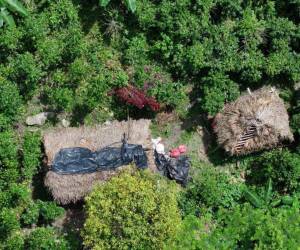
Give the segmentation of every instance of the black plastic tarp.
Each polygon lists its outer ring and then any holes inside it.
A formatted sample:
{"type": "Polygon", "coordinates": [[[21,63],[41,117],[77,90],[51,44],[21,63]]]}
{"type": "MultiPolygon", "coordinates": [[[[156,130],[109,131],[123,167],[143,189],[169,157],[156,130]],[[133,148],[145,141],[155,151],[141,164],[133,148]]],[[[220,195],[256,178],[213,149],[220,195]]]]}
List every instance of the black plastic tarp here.
{"type": "Polygon", "coordinates": [[[134,144],[129,144],[124,140],[121,147],[106,147],[100,150],[94,152],[86,148],[77,147],[61,149],[55,156],[52,166],[51,170],[59,174],[79,174],[90,173],[98,171],[109,170],[113,170],[121,166],[130,164],[130,163],[134,162],[138,168],[142,169],[147,168],[147,157],[145,152],[142,146],[134,144]]]}
{"type": "Polygon", "coordinates": [[[186,185],[188,180],[188,176],[190,167],[190,162],[188,157],[183,155],[182,155],[177,158],[171,158],[167,159],[163,154],[158,154],[155,150],[155,162],[158,169],[161,174],[168,177],[169,178],[175,180],[179,183],[183,185],[186,185]]]}

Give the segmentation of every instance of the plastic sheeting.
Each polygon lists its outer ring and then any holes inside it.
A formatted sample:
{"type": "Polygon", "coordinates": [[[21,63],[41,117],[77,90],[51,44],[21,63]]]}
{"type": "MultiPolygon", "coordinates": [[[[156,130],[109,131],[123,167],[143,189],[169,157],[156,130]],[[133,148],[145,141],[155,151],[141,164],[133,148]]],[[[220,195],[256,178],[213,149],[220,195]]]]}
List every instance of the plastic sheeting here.
{"type": "Polygon", "coordinates": [[[155,162],[158,169],[161,174],[168,177],[169,178],[175,180],[179,183],[183,185],[186,185],[188,180],[188,176],[190,167],[190,162],[188,157],[183,155],[182,155],[177,158],[173,158],[167,159],[164,154],[160,154],[155,151],[155,162]]]}
{"type": "Polygon", "coordinates": [[[61,149],[55,156],[52,166],[52,171],[53,171],[59,174],[79,174],[90,173],[98,171],[109,170],[114,170],[120,166],[127,165],[134,162],[138,168],[143,169],[147,168],[147,157],[142,145],[128,144],[124,139],[122,147],[107,147],[100,150],[94,152],[86,148],[77,147],[61,149]]]}

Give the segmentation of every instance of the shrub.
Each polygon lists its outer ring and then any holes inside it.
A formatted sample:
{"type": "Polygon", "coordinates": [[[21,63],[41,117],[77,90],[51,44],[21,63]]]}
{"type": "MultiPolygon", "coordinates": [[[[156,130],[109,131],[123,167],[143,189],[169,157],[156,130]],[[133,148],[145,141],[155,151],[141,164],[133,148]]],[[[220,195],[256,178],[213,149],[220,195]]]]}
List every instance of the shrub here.
{"type": "Polygon", "coordinates": [[[25,241],[25,245],[26,249],[31,250],[42,250],[40,249],[47,250],[54,250],[52,249],[61,250],[65,250],[70,249],[70,248],[66,240],[56,232],[54,228],[48,227],[46,228],[40,227],[31,232],[29,236],[27,237],[25,241]]]}
{"type": "Polygon", "coordinates": [[[24,236],[18,231],[14,233],[7,238],[3,245],[4,245],[3,248],[7,250],[23,250],[24,248],[24,236]]]}
{"type": "Polygon", "coordinates": [[[187,94],[187,90],[183,82],[174,82],[169,74],[157,65],[147,64],[141,64],[134,67],[132,79],[134,85],[144,89],[144,91],[148,93],[148,95],[157,98],[158,102],[164,105],[177,109],[179,114],[183,114],[187,107],[188,99],[187,94]],[[176,95],[173,94],[176,93],[176,95]]]}
{"type": "Polygon", "coordinates": [[[239,89],[236,83],[229,79],[229,77],[219,72],[218,73],[214,73],[204,79],[204,85],[203,90],[204,96],[202,101],[203,105],[203,109],[211,115],[214,115],[224,107],[224,103],[232,101],[236,99],[239,95],[239,89]]]}
{"type": "Polygon", "coordinates": [[[20,91],[21,94],[27,99],[28,99],[33,96],[35,92],[42,77],[42,71],[38,61],[37,61],[31,53],[27,52],[23,53],[25,54],[20,54],[13,58],[14,59],[10,61],[10,67],[12,70],[11,74],[9,75],[9,79],[13,82],[17,83],[19,87],[20,91]]]}
{"type": "Polygon", "coordinates": [[[0,189],[4,188],[15,182],[19,179],[20,175],[18,167],[19,167],[18,160],[18,144],[15,134],[11,131],[3,131],[5,132],[0,132],[0,167],[1,165],[0,172],[0,189]]]}
{"type": "Polygon", "coordinates": [[[38,51],[37,52],[40,56],[41,57],[41,61],[46,69],[50,68],[51,67],[55,67],[59,66],[60,63],[62,63],[62,57],[65,44],[58,36],[58,38],[54,37],[45,37],[45,38],[38,41],[37,47],[38,51]]]}
{"type": "Polygon", "coordinates": [[[196,171],[191,180],[188,184],[186,189],[182,193],[180,200],[180,206],[184,214],[194,214],[198,215],[200,211],[204,208],[209,208],[215,211],[219,208],[231,208],[238,204],[239,199],[243,196],[243,191],[244,185],[235,180],[227,174],[221,172],[213,167],[214,166],[207,165],[196,171]]]}
{"type": "Polygon", "coordinates": [[[12,122],[16,121],[16,120],[20,114],[22,105],[22,101],[17,87],[16,85],[4,79],[0,76],[0,83],[1,81],[0,88],[0,113],[5,117],[9,120],[8,121],[12,122]]]}
{"type": "Polygon", "coordinates": [[[0,36],[0,58],[3,63],[7,61],[8,59],[8,55],[12,55],[15,50],[20,47],[21,47],[21,45],[19,41],[23,34],[21,30],[16,28],[8,28],[4,30],[0,30],[1,35],[0,36]]]}
{"type": "Polygon", "coordinates": [[[185,105],[187,104],[187,100],[186,89],[182,83],[180,82],[164,82],[156,85],[151,88],[148,92],[155,96],[159,102],[166,104],[174,108],[180,108],[181,105],[185,105]],[[173,94],[176,93],[176,95],[173,94]]]}
{"type": "Polygon", "coordinates": [[[249,183],[263,186],[267,184],[268,179],[271,178],[273,185],[273,189],[281,193],[290,193],[299,190],[300,170],[300,159],[299,155],[292,153],[288,149],[278,150],[279,149],[266,152],[255,158],[249,163],[248,170],[247,179],[249,183]]]}
{"type": "Polygon", "coordinates": [[[11,129],[11,126],[9,118],[8,118],[2,114],[0,114],[0,132],[11,129]]]}
{"type": "Polygon", "coordinates": [[[55,202],[51,202],[38,201],[38,203],[40,210],[40,214],[42,218],[45,223],[49,223],[53,221],[56,218],[60,216],[64,213],[64,209],[61,207],[57,206],[55,202]]]}
{"type": "Polygon", "coordinates": [[[114,93],[119,99],[128,104],[130,104],[140,109],[145,108],[143,107],[148,106],[154,111],[158,111],[160,107],[160,105],[153,97],[149,97],[142,91],[132,86],[126,86],[128,87],[119,88],[115,90],[114,89],[114,93]]]}
{"type": "Polygon", "coordinates": [[[38,173],[38,168],[40,164],[41,156],[41,137],[39,133],[34,133],[26,131],[24,135],[23,142],[23,176],[24,176],[26,180],[31,180],[34,174],[38,173]]]}
{"type": "Polygon", "coordinates": [[[126,51],[124,53],[124,58],[126,63],[132,66],[146,65],[148,63],[149,59],[148,58],[149,46],[147,43],[146,38],[143,34],[139,34],[141,35],[132,38],[128,43],[126,51]]]}
{"type": "Polygon", "coordinates": [[[300,222],[299,211],[299,205],[295,204],[292,208],[285,209],[281,208],[268,211],[261,209],[255,209],[248,205],[237,207],[232,211],[224,211],[220,216],[219,224],[209,237],[206,237],[206,246],[212,248],[216,247],[219,249],[275,249],[296,249],[300,242],[298,236],[300,232],[299,229],[300,222]]]}
{"type": "Polygon", "coordinates": [[[21,183],[10,183],[9,188],[10,189],[6,190],[8,195],[9,201],[10,202],[9,207],[13,207],[12,208],[20,206],[21,207],[22,207],[26,206],[31,198],[31,191],[29,187],[25,184],[21,183]]]}
{"type": "Polygon", "coordinates": [[[1,189],[0,196],[0,209],[7,207],[14,208],[19,206],[23,206],[27,204],[31,197],[31,193],[28,187],[22,184],[16,183],[7,183],[6,187],[1,189]]]}
{"type": "Polygon", "coordinates": [[[13,210],[12,209],[4,208],[0,213],[0,239],[3,240],[9,237],[10,233],[11,233],[14,231],[19,229],[20,228],[20,224],[17,217],[17,213],[13,210]]]}
{"type": "Polygon", "coordinates": [[[118,177],[114,177],[108,182],[98,186],[92,192],[86,199],[86,209],[87,217],[82,234],[84,241],[84,245],[89,248],[106,249],[161,249],[166,239],[172,239],[177,231],[177,227],[180,222],[180,218],[176,199],[177,195],[175,183],[170,183],[146,171],[124,171],[118,177]]]}
{"type": "Polygon", "coordinates": [[[35,201],[37,202],[31,202],[26,208],[21,216],[22,221],[25,225],[40,224],[49,224],[58,217],[62,215],[64,213],[64,209],[61,207],[57,206],[55,202],[47,202],[39,200],[35,201]]]}
{"type": "Polygon", "coordinates": [[[206,238],[209,231],[212,226],[212,222],[209,214],[201,215],[201,218],[196,217],[193,215],[189,215],[185,217],[176,236],[176,238],[171,241],[166,243],[165,249],[176,250],[183,250],[187,249],[192,250],[197,250],[204,249],[208,247],[203,244],[205,236],[206,238]]]}
{"type": "Polygon", "coordinates": [[[60,86],[62,87],[54,89],[48,88],[47,89],[47,93],[46,91],[48,101],[52,106],[55,109],[59,111],[65,110],[66,111],[70,112],[72,109],[74,105],[74,91],[71,89],[60,86]]]}
{"type": "Polygon", "coordinates": [[[21,216],[21,222],[22,220],[23,224],[28,225],[37,224],[38,222],[39,217],[40,213],[40,209],[39,204],[34,203],[30,203],[26,208],[24,212],[21,216]]]}

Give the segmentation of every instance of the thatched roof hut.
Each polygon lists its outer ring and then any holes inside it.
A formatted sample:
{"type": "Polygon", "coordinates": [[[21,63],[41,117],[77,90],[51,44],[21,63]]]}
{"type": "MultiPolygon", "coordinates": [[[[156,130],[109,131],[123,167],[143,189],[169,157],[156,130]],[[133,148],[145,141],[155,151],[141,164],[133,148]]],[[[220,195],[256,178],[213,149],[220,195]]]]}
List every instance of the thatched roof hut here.
{"type": "MultiPolygon", "coordinates": [[[[55,156],[62,148],[84,147],[94,151],[105,147],[115,143],[113,146],[122,146],[120,141],[124,133],[129,134],[128,143],[139,144],[148,149],[147,154],[149,168],[154,171],[156,170],[151,143],[150,124],[150,120],[140,119],[142,120],[132,120],[128,122],[121,122],[115,121],[108,125],[103,125],[94,127],[64,128],[54,129],[46,132],[43,137],[46,156],[49,169],[55,156]]],[[[50,191],[57,202],[61,204],[66,204],[82,200],[84,196],[90,192],[94,184],[108,180],[111,176],[116,174],[122,167],[115,171],[100,171],[93,173],[66,175],[61,175],[49,170],[46,175],[45,180],[45,185],[50,191]]]]}
{"type": "Polygon", "coordinates": [[[274,147],[285,140],[293,141],[293,136],[289,127],[289,117],[283,102],[275,88],[265,87],[251,93],[249,89],[247,94],[241,96],[234,102],[226,104],[221,112],[217,114],[214,120],[214,129],[217,135],[217,142],[224,147],[225,151],[232,155],[239,155],[274,147]]]}

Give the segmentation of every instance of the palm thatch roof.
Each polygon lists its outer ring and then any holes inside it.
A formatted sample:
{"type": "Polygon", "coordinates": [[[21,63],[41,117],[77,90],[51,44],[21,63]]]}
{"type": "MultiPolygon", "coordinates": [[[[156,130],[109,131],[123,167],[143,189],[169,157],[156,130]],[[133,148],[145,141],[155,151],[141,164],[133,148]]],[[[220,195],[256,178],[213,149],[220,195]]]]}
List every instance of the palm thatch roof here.
{"type": "Polygon", "coordinates": [[[275,88],[265,87],[251,93],[251,92],[241,96],[234,102],[226,104],[221,112],[216,115],[214,121],[214,130],[217,135],[217,142],[224,147],[225,151],[232,155],[239,155],[274,147],[286,140],[293,141],[293,136],[289,127],[289,119],[287,111],[282,100],[279,96],[275,88]]]}
{"type": "Polygon", "coordinates": [[[115,171],[101,171],[93,173],[68,175],[61,175],[51,171],[51,164],[56,154],[63,148],[80,147],[84,147],[94,151],[115,143],[113,146],[122,146],[120,141],[124,133],[129,135],[128,142],[134,144],[139,144],[146,148],[151,149],[146,152],[148,159],[148,165],[151,170],[156,171],[156,167],[153,157],[153,152],[151,144],[150,124],[150,120],[141,119],[121,122],[115,121],[108,125],[104,125],[93,127],[67,128],[62,128],[46,131],[43,137],[45,152],[47,159],[47,164],[50,168],[46,175],[44,182],[52,194],[55,201],[61,204],[73,203],[83,199],[85,195],[90,192],[94,184],[108,180],[112,176],[119,172],[122,167],[115,171]]]}

